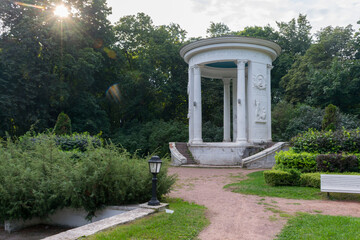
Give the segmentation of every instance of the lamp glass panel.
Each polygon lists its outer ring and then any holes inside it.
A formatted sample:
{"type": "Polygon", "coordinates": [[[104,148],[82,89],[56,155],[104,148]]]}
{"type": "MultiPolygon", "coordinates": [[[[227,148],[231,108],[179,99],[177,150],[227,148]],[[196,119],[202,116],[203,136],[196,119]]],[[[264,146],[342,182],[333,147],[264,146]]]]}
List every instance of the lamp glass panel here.
{"type": "Polygon", "coordinates": [[[161,165],[161,163],[157,163],[157,173],[161,172],[160,171],[161,165]]]}
{"type": "Polygon", "coordinates": [[[157,164],[155,163],[149,163],[150,171],[152,173],[156,173],[157,168],[157,164]]]}

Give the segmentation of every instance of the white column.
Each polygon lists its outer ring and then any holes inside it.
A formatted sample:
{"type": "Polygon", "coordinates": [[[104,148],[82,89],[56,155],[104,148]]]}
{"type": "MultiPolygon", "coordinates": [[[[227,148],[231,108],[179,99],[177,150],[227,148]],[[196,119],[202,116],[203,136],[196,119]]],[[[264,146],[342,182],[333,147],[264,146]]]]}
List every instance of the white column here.
{"type": "Polygon", "coordinates": [[[223,79],[224,87],[224,121],[223,123],[224,137],[223,141],[225,142],[229,142],[231,141],[230,134],[230,80],[229,78],[225,78],[223,79]]]}
{"type": "Polygon", "coordinates": [[[233,141],[235,142],[237,138],[237,79],[233,79],[232,82],[233,99],[232,103],[233,101],[233,141]]]}
{"type": "Polygon", "coordinates": [[[237,60],[237,103],[236,101],[237,107],[237,135],[236,142],[245,142],[247,141],[246,132],[246,108],[245,95],[246,91],[245,86],[246,88],[245,77],[245,65],[247,61],[248,60],[237,60]]]}
{"type": "Polygon", "coordinates": [[[193,140],[194,136],[194,124],[193,126],[194,118],[194,108],[193,104],[194,100],[194,88],[193,79],[194,77],[193,72],[194,72],[192,67],[189,67],[188,74],[188,91],[189,101],[188,108],[189,128],[189,142],[190,144],[193,140]]]}
{"type": "Polygon", "coordinates": [[[193,121],[194,127],[194,134],[193,143],[202,143],[202,119],[201,90],[201,71],[199,66],[195,64],[194,69],[194,100],[193,104],[194,114],[194,123],[193,121]]]}
{"type": "Polygon", "coordinates": [[[272,141],[272,134],[271,117],[271,70],[273,67],[272,65],[268,64],[267,65],[267,118],[267,123],[268,137],[267,141],[272,141]]]}

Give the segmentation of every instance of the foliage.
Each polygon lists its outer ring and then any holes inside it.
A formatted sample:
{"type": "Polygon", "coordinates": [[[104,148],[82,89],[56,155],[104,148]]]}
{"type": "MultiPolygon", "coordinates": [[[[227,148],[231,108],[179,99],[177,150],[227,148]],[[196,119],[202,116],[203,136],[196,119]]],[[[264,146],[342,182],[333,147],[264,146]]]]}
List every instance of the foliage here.
{"type": "MultiPolygon", "coordinates": [[[[141,203],[151,198],[151,181],[152,177],[148,170],[148,164],[146,160],[140,159],[135,156],[131,158],[128,153],[110,144],[95,148],[89,143],[86,151],[81,154],[73,151],[64,151],[57,148],[55,136],[48,135],[41,138],[42,140],[27,144],[31,136],[27,136],[14,142],[10,140],[0,145],[0,220],[21,219],[29,219],[33,217],[44,217],[58,209],[65,207],[82,208],[86,210],[90,219],[96,211],[107,205],[119,205],[129,203],[141,203]]],[[[168,192],[175,180],[173,176],[168,176],[165,163],[158,177],[159,182],[157,191],[160,196],[168,192]]]]}
{"type": "MultiPolygon", "coordinates": [[[[273,107],[272,114],[272,132],[274,141],[289,141],[293,137],[304,132],[308,131],[308,129],[321,130],[322,126],[322,122],[324,117],[324,110],[304,104],[300,104],[294,105],[285,101],[281,101],[273,107]]],[[[360,122],[358,118],[354,115],[343,113],[339,111],[337,114],[337,128],[339,129],[344,128],[348,130],[355,129],[360,127],[360,122]]]]}
{"type": "Polygon", "coordinates": [[[164,212],[153,215],[152,217],[139,220],[127,225],[123,225],[105,232],[99,233],[88,238],[89,240],[98,239],[176,239],[195,239],[201,230],[209,224],[209,220],[206,219],[205,212],[205,207],[190,203],[185,202],[179,199],[168,199],[169,203],[169,208],[175,212],[172,214],[167,214],[164,212]]]}
{"type": "Polygon", "coordinates": [[[325,108],[325,112],[322,123],[322,130],[327,131],[332,130],[330,131],[334,131],[338,128],[339,124],[339,111],[337,107],[334,105],[330,104],[325,108]]]}
{"type": "Polygon", "coordinates": [[[217,126],[211,121],[208,121],[203,123],[203,141],[206,142],[222,142],[223,140],[223,127],[217,126]]]}
{"type": "Polygon", "coordinates": [[[226,24],[219,22],[221,23],[216,23],[212,22],[211,21],[210,26],[206,31],[206,32],[208,35],[208,37],[217,37],[225,35],[229,35],[230,33],[230,29],[226,24]]]}
{"type": "Polygon", "coordinates": [[[314,173],[304,173],[300,175],[300,185],[306,187],[320,188],[320,182],[321,184],[320,175],[319,171],[314,173]]]}
{"type": "Polygon", "coordinates": [[[264,176],[265,182],[271,186],[292,186],[299,185],[300,173],[299,171],[292,169],[291,169],[287,171],[277,170],[272,170],[264,171],[264,176]]]}
{"type": "Polygon", "coordinates": [[[315,172],[317,167],[316,162],[316,158],[317,154],[313,153],[305,152],[295,152],[293,148],[288,151],[281,151],[276,153],[275,157],[276,163],[275,168],[281,170],[292,169],[296,169],[302,172],[315,172]]]}
{"type": "Polygon", "coordinates": [[[72,133],[71,122],[71,121],[68,115],[62,112],[62,113],[59,114],[54,128],[54,133],[57,135],[68,135],[72,133]]]}
{"type": "Polygon", "coordinates": [[[75,133],[71,135],[61,136],[56,136],[54,140],[55,140],[57,146],[59,146],[61,150],[67,151],[78,150],[82,152],[85,152],[90,144],[93,147],[100,147],[101,145],[101,139],[100,139],[96,136],[92,136],[86,133],[80,134],[75,133]]]}
{"type": "Polygon", "coordinates": [[[332,216],[316,214],[298,213],[296,217],[290,219],[286,226],[282,229],[281,233],[277,236],[276,240],[283,240],[292,239],[296,240],[305,239],[324,240],[331,239],[360,239],[360,233],[358,229],[360,222],[360,218],[345,216],[332,216]]]}
{"type": "Polygon", "coordinates": [[[225,188],[230,188],[234,192],[243,194],[247,194],[256,195],[264,197],[264,196],[285,198],[292,199],[304,199],[309,200],[318,199],[322,199],[322,197],[319,189],[307,187],[291,186],[277,186],[273,187],[268,185],[265,183],[263,171],[257,171],[259,172],[254,172],[247,175],[249,178],[241,181],[237,183],[230,184],[225,186],[225,188]]]}
{"type": "Polygon", "coordinates": [[[295,152],[330,153],[328,152],[335,153],[345,152],[350,153],[358,153],[360,148],[360,129],[352,130],[344,130],[346,129],[335,131],[318,131],[310,129],[310,130],[291,139],[291,144],[295,152]]]}
{"type": "Polygon", "coordinates": [[[348,156],[340,154],[321,154],[316,157],[317,165],[317,170],[323,172],[340,172],[338,173],[347,172],[359,172],[359,162],[358,158],[354,155],[350,155],[348,156]]]}
{"type": "Polygon", "coordinates": [[[146,155],[155,151],[159,153],[159,155],[163,156],[167,154],[169,150],[168,142],[183,142],[187,141],[188,137],[188,130],[186,125],[180,122],[176,121],[172,121],[166,122],[162,120],[155,120],[150,122],[144,123],[140,123],[136,121],[131,122],[125,125],[114,134],[112,138],[113,142],[120,145],[126,149],[131,153],[135,153],[136,152],[141,155],[146,155]]]}

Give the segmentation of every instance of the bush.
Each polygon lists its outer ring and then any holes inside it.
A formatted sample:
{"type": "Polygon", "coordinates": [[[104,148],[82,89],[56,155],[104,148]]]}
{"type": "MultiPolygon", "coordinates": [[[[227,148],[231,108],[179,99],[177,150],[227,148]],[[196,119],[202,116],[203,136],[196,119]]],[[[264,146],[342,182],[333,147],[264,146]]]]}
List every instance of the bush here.
{"type": "Polygon", "coordinates": [[[63,150],[65,151],[78,150],[82,152],[84,152],[87,148],[89,144],[89,143],[94,147],[100,147],[101,145],[101,140],[99,137],[95,136],[91,136],[87,133],[82,133],[80,134],[76,133],[71,135],[56,136],[55,139],[56,144],[63,150]]]}
{"type": "Polygon", "coordinates": [[[349,156],[338,154],[321,154],[316,157],[318,171],[327,172],[340,172],[338,173],[347,172],[358,172],[359,170],[359,162],[356,156],[354,155],[347,155],[349,156]]]}
{"type": "Polygon", "coordinates": [[[339,121],[340,119],[339,114],[339,110],[335,105],[331,104],[329,104],[325,109],[325,113],[322,122],[322,130],[327,131],[331,130],[334,131],[339,128],[339,121]]]}
{"type": "Polygon", "coordinates": [[[287,171],[277,170],[272,170],[264,171],[264,178],[266,183],[272,186],[288,186],[299,185],[299,179],[300,175],[299,171],[293,170],[295,169],[291,169],[287,171]]]}
{"type": "Polygon", "coordinates": [[[332,131],[319,131],[310,129],[310,130],[291,139],[291,144],[295,152],[301,152],[324,153],[338,153],[342,152],[353,153],[359,153],[360,149],[360,129],[352,130],[339,130],[334,132],[332,131]]]}
{"type": "MultiPolygon", "coordinates": [[[[35,141],[30,144],[28,140],[33,136],[26,136],[14,142],[9,140],[0,146],[0,221],[16,219],[29,219],[33,217],[45,217],[58,209],[65,207],[82,208],[86,210],[90,219],[96,211],[107,205],[116,205],[145,202],[151,198],[152,175],[149,173],[147,160],[131,156],[122,149],[118,149],[114,145],[110,144],[94,148],[92,144],[88,144],[86,151],[74,158],[74,151],[63,151],[57,146],[55,136],[44,135],[41,141],[35,141]]],[[[167,168],[165,163],[158,177],[158,196],[168,193],[175,180],[173,176],[167,176],[167,168]]]]}
{"type": "Polygon", "coordinates": [[[157,120],[145,123],[141,123],[134,121],[126,124],[115,133],[112,138],[113,142],[120,145],[126,149],[131,153],[137,153],[143,156],[156,151],[161,157],[169,153],[169,142],[188,142],[188,127],[184,124],[178,121],[172,121],[166,122],[162,120],[157,120]]]}
{"type": "Polygon", "coordinates": [[[300,185],[302,186],[309,187],[320,188],[320,181],[321,183],[320,177],[320,173],[318,172],[314,172],[316,173],[304,173],[300,175],[300,185]]]}
{"type": "Polygon", "coordinates": [[[275,157],[276,163],[275,168],[276,166],[276,169],[284,170],[289,169],[296,169],[302,172],[315,172],[316,170],[316,158],[317,154],[310,153],[304,152],[298,153],[294,152],[292,148],[288,151],[281,151],[276,153],[275,157]]]}
{"type": "Polygon", "coordinates": [[[68,135],[72,133],[71,122],[71,121],[68,115],[62,112],[58,115],[58,116],[54,129],[54,133],[57,135],[68,135]]]}

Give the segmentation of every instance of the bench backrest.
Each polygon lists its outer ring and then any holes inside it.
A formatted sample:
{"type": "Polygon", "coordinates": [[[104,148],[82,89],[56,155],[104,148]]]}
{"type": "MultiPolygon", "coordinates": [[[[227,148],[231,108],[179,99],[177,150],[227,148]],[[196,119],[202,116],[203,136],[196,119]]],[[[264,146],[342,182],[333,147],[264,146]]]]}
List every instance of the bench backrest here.
{"type": "Polygon", "coordinates": [[[325,174],[321,174],[321,192],[332,192],[353,193],[360,193],[360,175],[339,175],[325,174]]]}

